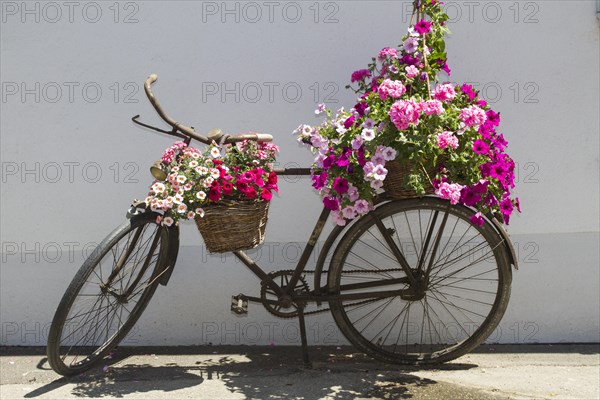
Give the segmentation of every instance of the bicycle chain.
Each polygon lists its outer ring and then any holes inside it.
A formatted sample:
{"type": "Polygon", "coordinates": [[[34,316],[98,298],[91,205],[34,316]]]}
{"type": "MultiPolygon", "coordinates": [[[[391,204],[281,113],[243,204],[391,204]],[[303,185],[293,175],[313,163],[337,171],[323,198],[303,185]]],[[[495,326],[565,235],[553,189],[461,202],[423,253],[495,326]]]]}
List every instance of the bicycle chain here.
{"type": "MultiPolygon", "coordinates": [[[[361,270],[345,271],[345,273],[372,273],[376,274],[392,272],[403,272],[403,269],[399,268],[392,268],[390,269],[371,271],[361,270]]],[[[366,304],[380,300],[380,297],[375,299],[368,299],[345,305],[348,306],[354,306],[359,305],[366,304]]],[[[303,315],[313,315],[325,312],[332,310],[329,307],[327,308],[311,311],[305,311],[303,315]]],[[[293,274],[294,270],[281,270],[276,272],[293,274]]],[[[302,272],[305,274],[314,274],[317,272],[314,270],[306,270],[302,272]]],[[[298,315],[292,315],[290,316],[279,316],[282,318],[294,318],[298,315]]],[[[327,274],[330,270],[324,270],[321,272],[327,274]]],[[[265,286],[266,282],[262,280],[261,285],[265,286]]]]}

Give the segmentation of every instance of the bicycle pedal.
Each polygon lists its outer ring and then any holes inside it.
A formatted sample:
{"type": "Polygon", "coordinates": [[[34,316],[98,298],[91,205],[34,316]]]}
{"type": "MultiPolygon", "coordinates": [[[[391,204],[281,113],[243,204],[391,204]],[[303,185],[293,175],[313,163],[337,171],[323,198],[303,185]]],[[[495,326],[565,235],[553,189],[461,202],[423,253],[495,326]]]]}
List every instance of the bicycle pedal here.
{"type": "Polygon", "coordinates": [[[232,296],[231,307],[231,311],[238,315],[244,315],[248,314],[248,301],[247,297],[242,294],[240,294],[232,296]]]}

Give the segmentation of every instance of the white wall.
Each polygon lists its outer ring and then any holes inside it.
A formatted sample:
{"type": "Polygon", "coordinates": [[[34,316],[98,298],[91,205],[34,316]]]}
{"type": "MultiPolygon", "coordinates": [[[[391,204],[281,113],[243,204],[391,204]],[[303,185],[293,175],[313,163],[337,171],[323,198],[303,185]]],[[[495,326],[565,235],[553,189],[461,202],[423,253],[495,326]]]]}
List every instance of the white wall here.
{"type": "MultiPolygon", "coordinates": [[[[273,134],[281,148],[281,163],[308,165],[311,156],[296,144],[290,132],[302,122],[314,122],[314,104],[327,100],[332,106],[353,105],[353,94],[343,88],[354,69],[362,68],[381,47],[397,45],[408,24],[409,2],[408,1],[259,2],[143,1],[121,2],[1,2],[1,225],[1,345],[43,345],[56,304],[82,261],[82,253],[122,221],[130,200],[144,196],[150,179],[147,168],[172,140],[135,127],[128,119],[138,113],[145,122],[161,124],[143,95],[142,84],[148,73],[160,75],[154,91],[167,110],[176,118],[204,133],[215,127],[234,133],[252,130],[273,134]]],[[[515,273],[510,307],[493,340],[503,342],[597,342],[599,329],[599,30],[595,1],[447,2],[453,34],[447,43],[453,82],[474,81],[502,115],[501,129],[510,143],[509,152],[519,164],[518,194],[523,204],[523,215],[515,217],[509,228],[519,253],[520,270],[515,273]]],[[[256,294],[257,281],[233,258],[207,257],[193,226],[183,227],[181,256],[170,285],[160,290],[129,339],[130,344],[261,343],[298,344],[296,322],[273,318],[254,304],[249,318],[238,318],[229,313],[229,294],[256,294]]],[[[295,184],[284,183],[273,205],[262,260],[277,260],[269,269],[291,268],[297,257],[297,243],[304,242],[319,211],[319,201],[306,179],[295,184]]],[[[329,316],[309,319],[310,342],[339,343],[343,341],[329,316]]]]}

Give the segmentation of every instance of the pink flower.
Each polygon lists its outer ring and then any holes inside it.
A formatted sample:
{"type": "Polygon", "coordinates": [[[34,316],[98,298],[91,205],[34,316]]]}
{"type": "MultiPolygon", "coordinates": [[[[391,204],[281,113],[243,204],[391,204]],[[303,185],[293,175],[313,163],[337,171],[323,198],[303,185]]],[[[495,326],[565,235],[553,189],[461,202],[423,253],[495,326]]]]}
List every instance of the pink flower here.
{"type": "Polygon", "coordinates": [[[356,213],[353,207],[351,206],[347,206],[341,210],[342,212],[343,217],[346,219],[352,219],[356,218],[356,213]]]}
{"type": "Polygon", "coordinates": [[[324,207],[332,211],[336,211],[339,210],[339,205],[340,207],[339,200],[335,197],[324,197],[323,200],[324,207]]]}
{"type": "Polygon", "coordinates": [[[385,79],[380,85],[378,89],[379,96],[382,100],[386,100],[388,96],[394,98],[398,98],[402,96],[406,91],[406,89],[403,84],[399,81],[395,80],[385,79]]]}
{"type": "Polygon", "coordinates": [[[404,130],[408,128],[410,124],[419,125],[419,106],[415,101],[411,100],[400,100],[393,104],[388,113],[392,121],[398,130],[404,130]]]}
{"type": "Polygon", "coordinates": [[[370,206],[369,208],[369,204],[366,200],[360,199],[362,200],[357,200],[354,205],[354,209],[358,214],[363,215],[369,212],[370,206]]]}
{"type": "Polygon", "coordinates": [[[335,212],[337,213],[333,213],[332,218],[333,222],[340,226],[344,226],[346,225],[346,221],[341,213],[335,212]]]}
{"type": "Polygon", "coordinates": [[[359,199],[359,193],[357,188],[353,186],[351,186],[348,190],[347,194],[350,201],[354,202],[359,199]]]}
{"type": "Polygon", "coordinates": [[[441,182],[435,192],[440,198],[450,200],[451,205],[457,205],[461,197],[461,191],[464,187],[462,185],[454,183],[450,184],[447,182],[441,182]]]}
{"type": "Polygon", "coordinates": [[[481,125],[485,123],[487,119],[486,113],[479,107],[475,105],[472,105],[467,108],[461,110],[459,117],[464,122],[466,126],[472,127],[481,125]]]}
{"type": "Polygon", "coordinates": [[[427,115],[432,115],[434,114],[439,115],[443,113],[444,111],[442,102],[438,100],[427,100],[429,101],[421,102],[420,104],[421,110],[427,115]]]}
{"type": "Polygon", "coordinates": [[[405,67],[406,74],[408,78],[413,78],[419,75],[419,71],[418,68],[413,65],[408,65],[410,66],[405,67]]]}
{"type": "Polygon", "coordinates": [[[458,147],[458,138],[451,133],[452,132],[445,131],[438,134],[436,140],[437,138],[437,145],[440,149],[444,149],[448,147],[452,147],[450,148],[455,149],[458,147]]]}
{"type": "Polygon", "coordinates": [[[444,101],[447,102],[453,100],[456,96],[456,92],[453,85],[451,84],[439,84],[435,89],[433,95],[436,100],[444,101]]]}
{"type": "Polygon", "coordinates": [[[397,57],[397,50],[393,48],[384,47],[379,53],[378,58],[379,61],[383,61],[384,60],[388,57],[397,57]]]}

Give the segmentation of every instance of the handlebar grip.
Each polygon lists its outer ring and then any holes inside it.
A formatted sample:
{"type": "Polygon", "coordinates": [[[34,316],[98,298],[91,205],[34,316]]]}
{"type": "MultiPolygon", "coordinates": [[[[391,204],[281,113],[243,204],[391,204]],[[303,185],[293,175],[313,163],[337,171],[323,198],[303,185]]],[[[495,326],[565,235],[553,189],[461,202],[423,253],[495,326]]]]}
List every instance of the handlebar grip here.
{"type": "Polygon", "coordinates": [[[269,134],[256,134],[257,138],[256,140],[259,142],[270,142],[273,140],[273,136],[269,134]]]}
{"type": "Polygon", "coordinates": [[[150,85],[154,83],[158,78],[157,74],[152,74],[148,76],[146,83],[150,85]]]}

